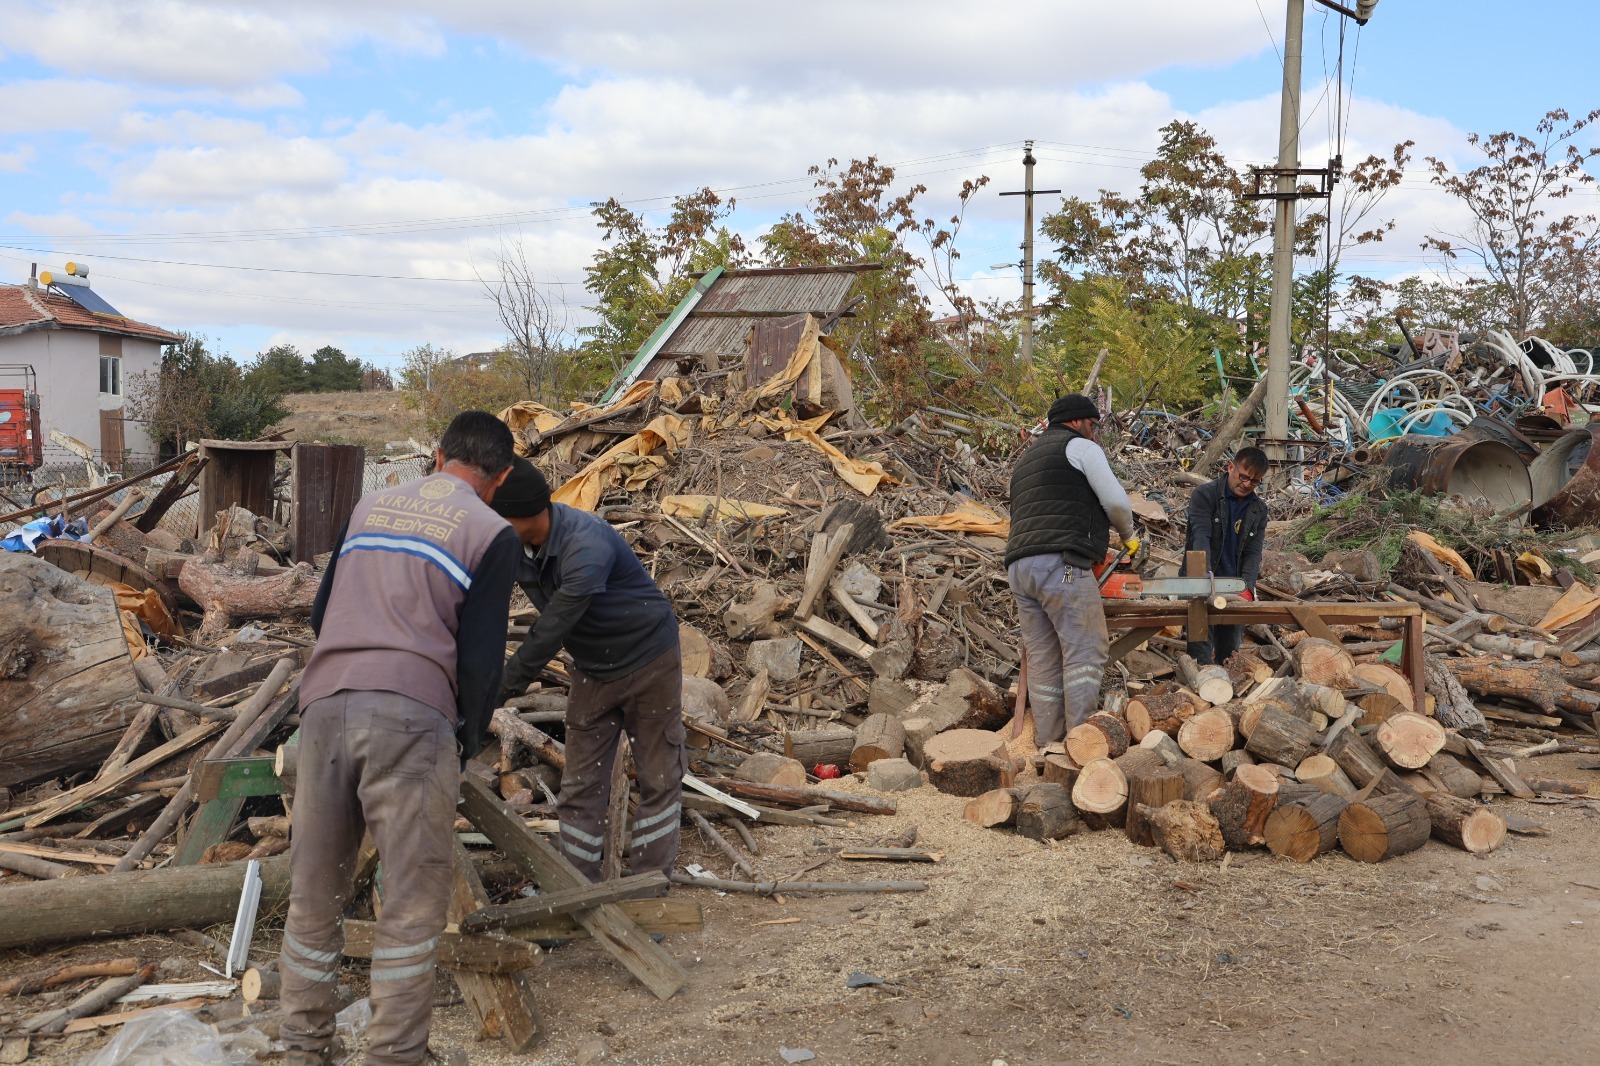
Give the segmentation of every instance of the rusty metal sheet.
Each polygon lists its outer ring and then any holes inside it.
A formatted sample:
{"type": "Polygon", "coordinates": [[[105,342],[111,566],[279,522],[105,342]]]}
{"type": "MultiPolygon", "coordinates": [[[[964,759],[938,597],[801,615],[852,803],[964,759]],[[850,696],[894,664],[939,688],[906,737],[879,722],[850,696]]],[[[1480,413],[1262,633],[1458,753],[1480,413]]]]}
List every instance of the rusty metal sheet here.
{"type": "Polygon", "coordinates": [[[1442,438],[1414,435],[1401,437],[1389,446],[1385,459],[1389,469],[1389,485],[1418,489],[1425,492],[1458,494],[1468,498],[1483,498],[1497,512],[1528,504],[1532,498],[1532,485],[1527,463],[1512,447],[1474,432],[1464,431],[1454,436],[1442,438]]]}
{"type": "Polygon", "coordinates": [[[1590,526],[1600,524],[1600,424],[1572,430],[1550,445],[1530,467],[1533,489],[1532,521],[1537,528],[1590,526]]]}
{"type": "Polygon", "coordinates": [[[332,550],[339,530],[346,524],[362,491],[366,451],[358,445],[318,445],[301,443],[294,446],[291,480],[291,507],[292,557],[295,562],[310,561],[317,555],[332,550]]]}

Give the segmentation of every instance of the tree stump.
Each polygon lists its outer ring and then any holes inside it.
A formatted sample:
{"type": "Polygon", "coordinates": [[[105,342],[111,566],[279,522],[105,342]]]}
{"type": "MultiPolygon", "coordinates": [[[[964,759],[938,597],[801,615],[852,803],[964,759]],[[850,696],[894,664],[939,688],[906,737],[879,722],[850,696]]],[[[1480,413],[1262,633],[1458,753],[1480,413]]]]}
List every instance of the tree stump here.
{"type": "Polygon", "coordinates": [[[1339,821],[1341,815],[1348,805],[1348,799],[1333,793],[1322,793],[1314,797],[1286,805],[1279,804],[1269,816],[1265,825],[1264,834],[1268,848],[1275,855],[1303,863],[1309,862],[1337,846],[1339,821]]]}
{"type": "Polygon", "coordinates": [[[1357,790],[1349,778],[1335,760],[1325,754],[1315,754],[1308,757],[1296,766],[1295,774],[1298,781],[1316,786],[1322,792],[1336,794],[1347,798],[1355,795],[1357,790]]]}
{"type": "Polygon", "coordinates": [[[1432,836],[1473,854],[1486,854],[1496,849],[1504,842],[1507,832],[1507,823],[1501,815],[1468,799],[1464,799],[1445,792],[1433,792],[1423,797],[1432,826],[1432,836]]]}
{"type": "Polygon", "coordinates": [[[68,770],[95,769],[110,751],[140,709],[134,698],[140,690],[113,593],[30,555],[0,552],[0,650],[0,788],[68,770]]]}
{"type": "Polygon", "coordinates": [[[1232,716],[1225,711],[1212,709],[1197,714],[1182,724],[1177,735],[1177,744],[1186,755],[1204,762],[1216,761],[1232,749],[1236,738],[1236,732],[1232,716]]]}
{"type": "Polygon", "coordinates": [[[978,730],[957,729],[938,734],[926,742],[924,750],[930,782],[941,791],[953,795],[975,797],[1007,784],[1011,773],[1011,763],[1004,739],[996,733],[978,730]]]}
{"type": "Polygon", "coordinates": [[[1269,705],[1264,708],[1244,747],[1260,759],[1288,767],[1298,766],[1311,752],[1317,743],[1318,731],[1309,723],[1285,713],[1269,705]]]}
{"type": "Polygon", "coordinates": [[[1259,765],[1244,765],[1236,769],[1232,780],[1209,799],[1210,807],[1218,822],[1227,846],[1231,849],[1240,849],[1264,843],[1265,822],[1276,804],[1279,782],[1277,775],[1259,765]]]}
{"type": "Polygon", "coordinates": [[[1116,758],[1128,751],[1129,735],[1127,725],[1121,717],[1105,712],[1099,712],[1088,717],[1085,721],[1068,732],[1065,741],[1066,752],[1080,767],[1098,758],[1116,758]]]}
{"type": "Polygon", "coordinates": [[[1305,682],[1342,689],[1350,686],[1354,676],[1355,663],[1353,657],[1340,646],[1332,642],[1319,638],[1309,637],[1297,643],[1292,652],[1298,676],[1305,682]]]}
{"type": "Polygon", "coordinates": [[[1429,759],[1425,769],[1438,779],[1444,790],[1457,797],[1471,799],[1481,795],[1483,787],[1482,778],[1475,772],[1466,767],[1452,755],[1441,752],[1429,759]]]}
{"type": "Polygon", "coordinates": [[[1015,826],[1018,834],[1027,838],[1040,841],[1061,839],[1082,831],[1084,826],[1071,799],[1069,790],[1059,784],[1039,783],[1022,790],[1015,817],[1015,826]]]}
{"type": "Polygon", "coordinates": [[[737,779],[754,783],[797,786],[805,786],[807,782],[806,768],[800,761],[771,752],[758,752],[746,757],[733,774],[737,779]]]}
{"type": "Polygon", "coordinates": [[[1127,796],[1127,780],[1122,770],[1112,760],[1100,759],[1082,767],[1071,791],[1071,799],[1087,826],[1093,829],[1120,827],[1124,824],[1127,796]]]}
{"type": "Polygon", "coordinates": [[[969,800],[963,811],[963,819],[986,829],[1013,825],[1018,805],[1018,789],[1002,788],[989,791],[969,800]]]}
{"type": "Polygon", "coordinates": [[[1429,760],[1443,749],[1447,736],[1446,729],[1435,720],[1412,712],[1404,712],[1390,717],[1381,724],[1375,734],[1379,748],[1387,760],[1396,767],[1412,770],[1425,766],[1429,760]]]}
{"type": "Polygon", "coordinates": [[[1175,736],[1183,723],[1200,710],[1198,697],[1185,689],[1161,694],[1145,694],[1129,699],[1124,712],[1132,742],[1142,741],[1151,729],[1156,729],[1175,736]]]}
{"type": "Polygon", "coordinates": [[[1045,756],[1043,764],[1042,778],[1044,782],[1062,785],[1070,790],[1079,776],[1079,767],[1065,754],[1053,753],[1045,756]]]}
{"type": "Polygon", "coordinates": [[[309,617],[321,577],[307,565],[301,564],[271,576],[258,576],[249,560],[241,558],[249,549],[242,549],[233,561],[216,561],[206,558],[195,558],[184,564],[178,580],[180,589],[205,611],[199,637],[202,641],[232,628],[237,621],[258,618],[277,620],[309,617]]]}
{"type": "Polygon", "coordinates": [[[888,715],[881,714],[868,716],[856,730],[854,746],[850,758],[851,769],[857,772],[864,772],[873,761],[889,758],[901,758],[905,748],[905,732],[900,720],[888,715]]]}
{"type": "Polygon", "coordinates": [[[1220,859],[1226,844],[1217,820],[1205,803],[1188,800],[1177,800],[1158,808],[1143,806],[1138,811],[1147,822],[1157,844],[1168,854],[1179,862],[1211,862],[1220,859]]]}
{"type": "Polygon", "coordinates": [[[1358,861],[1376,863],[1420,848],[1433,831],[1427,806],[1422,797],[1407,791],[1373,796],[1365,801],[1350,804],[1340,816],[1338,836],[1344,851],[1358,861]]]}
{"type": "Polygon", "coordinates": [[[1162,807],[1171,802],[1185,798],[1185,779],[1179,771],[1163,766],[1159,768],[1140,771],[1127,775],[1128,805],[1124,828],[1127,838],[1134,844],[1147,847],[1156,846],[1157,842],[1147,816],[1144,812],[1162,807]]]}

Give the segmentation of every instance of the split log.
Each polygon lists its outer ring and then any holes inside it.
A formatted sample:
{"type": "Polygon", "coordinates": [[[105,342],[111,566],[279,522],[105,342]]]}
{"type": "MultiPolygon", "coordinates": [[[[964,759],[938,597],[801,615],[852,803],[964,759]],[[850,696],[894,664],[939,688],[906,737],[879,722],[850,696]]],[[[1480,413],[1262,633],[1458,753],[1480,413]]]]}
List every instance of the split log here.
{"type": "Polygon", "coordinates": [[[1379,725],[1392,715],[1412,710],[1412,704],[1403,703],[1387,692],[1366,693],[1355,698],[1354,703],[1361,712],[1356,724],[1363,726],[1374,726],[1379,725]]]}
{"type": "Polygon", "coordinates": [[[1573,686],[1565,680],[1561,667],[1554,661],[1509,663],[1492,656],[1444,659],[1446,667],[1466,689],[1480,696],[1517,699],[1537,707],[1544,714],[1554,716],[1563,710],[1582,715],[1593,715],[1600,706],[1600,694],[1573,686]]]}
{"type": "Polygon", "coordinates": [[[1211,862],[1220,858],[1225,848],[1225,842],[1218,822],[1207,805],[1199,801],[1177,800],[1158,808],[1142,805],[1136,810],[1146,821],[1157,845],[1179,862],[1211,862]]]}
{"type": "Polygon", "coordinates": [[[1357,790],[1347,775],[1334,759],[1325,754],[1316,754],[1307,757],[1297,765],[1295,773],[1299,782],[1316,786],[1321,792],[1337,794],[1348,799],[1356,794],[1357,790]]]}
{"type": "Polygon", "coordinates": [[[1071,790],[1079,775],[1079,767],[1065,754],[1053,753],[1045,756],[1043,763],[1042,778],[1046,783],[1060,784],[1071,790]]]}
{"type": "Polygon", "coordinates": [[[1155,750],[1141,746],[1134,746],[1122,755],[1111,761],[1118,766],[1125,776],[1140,772],[1162,768],[1166,765],[1165,761],[1155,750]]]}
{"type": "Polygon", "coordinates": [[[1407,709],[1413,709],[1415,705],[1415,694],[1409,681],[1400,671],[1384,663],[1378,662],[1366,662],[1357,664],[1354,670],[1355,681],[1380,688],[1389,696],[1407,709]]]}
{"type": "Polygon", "coordinates": [[[121,997],[136,989],[154,976],[155,966],[147,965],[133,975],[108,979],[63,1007],[30,1017],[17,1026],[22,1032],[61,1033],[69,1021],[94,1014],[104,1009],[121,997]]]}
{"type": "MultiPolygon", "coordinates": [[[[1154,751],[1168,767],[1175,767],[1181,764],[1187,757],[1179,742],[1166,733],[1153,729],[1139,742],[1138,747],[1154,751]]],[[[1232,730],[1230,718],[1230,735],[1232,730]]]]}
{"type": "Polygon", "coordinates": [[[878,815],[895,815],[897,808],[895,801],[874,796],[808,786],[801,787],[760,784],[724,778],[711,778],[703,783],[737,796],[769,803],[800,807],[823,805],[831,807],[835,810],[878,815]]]}
{"type": "Polygon", "coordinates": [[[1304,803],[1324,793],[1314,785],[1297,781],[1291,776],[1279,776],[1278,804],[1304,803]]]}
{"type": "Polygon", "coordinates": [[[1277,775],[1260,766],[1246,765],[1236,769],[1232,780],[1210,798],[1210,807],[1220,826],[1226,845],[1231,849],[1241,849],[1263,843],[1265,823],[1276,803],[1280,783],[1277,775]]]}
{"type": "Polygon", "coordinates": [[[1008,826],[1013,823],[1017,813],[1019,790],[1010,788],[1002,788],[989,791],[969,800],[963,811],[963,819],[984,828],[994,828],[1008,826]]]}
{"type": "Polygon", "coordinates": [[[1224,663],[1236,698],[1270,679],[1274,673],[1274,668],[1263,660],[1259,648],[1242,648],[1224,663]]]}
{"type": "Polygon", "coordinates": [[[1376,733],[1378,747],[1391,764],[1402,769],[1414,770],[1426,765],[1429,759],[1443,749],[1447,731],[1437,721],[1412,712],[1405,712],[1390,717],[1381,724],[1376,733]]]}
{"type": "Polygon", "coordinates": [[[1127,725],[1121,717],[1107,712],[1099,712],[1088,717],[1085,721],[1068,732],[1065,741],[1066,752],[1080,767],[1098,758],[1118,758],[1129,749],[1129,733],[1127,725]]]}
{"type": "Polygon", "coordinates": [[[1061,839],[1082,831],[1084,827],[1073,804],[1068,789],[1058,784],[1040,783],[1021,791],[1015,814],[1016,833],[1026,838],[1040,841],[1061,839]]]}
{"type": "Polygon", "coordinates": [[[785,737],[785,746],[790,755],[808,769],[817,765],[831,764],[841,767],[848,766],[856,743],[856,731],[843,726],[792,732],[785,737]]]}
{"type": "Polygon", "coordinates": [[[63,771],[98,767],[139,712],[135,697],[140,692],[113,593],[28,554],[0,552],[0,600],[6,607],[0,618],[0,739],[0,787],[18,784],[63,771]]]}
{"type": "Polygon", "coordinates": [[[734,773],[739,780],[756,783],[805,787],[807,781],[806,768],[799,761],[771,752],[758,752],[746,757],[734,773]]]}
{"type": "Polygon", "coordinates": [[[748,600],[730,605],[723,613],[724,630],[730,638],[738,640],[771,639],[784,636],[783,629],[774,622],[778,616],[793,607],[794,601],[781,595],[776,585],[769,582],[759,582],[754,585],[748,600]]]}
{"type": "Polygon", "coordinates": [[[31,995],[46,989],[87,979],[130,975],[138,972],[144,964],[137,958],[125,957],[96,962],[58,964],[26,972],[0,982],[0,997],[31,995]]]}
{"type": "Polygon", "coordinates": [[[1357,861],[1377,863],[1420,848],[1432,833],[1432,824],[1424,798],[1408,791],[1373,796],[1362,802],[1351,803],[1340,816],[1338,836],[1344,851],[1357,861]]]}
{"type": "Polygon", "coordinates": [[[1192,758],[1185,758],[1176,768],[1185,778],[1185,799],[1199,801],[1204,801],[1215,791],[1224,785],[1226,779],[1222,773],[1208,764],[1192,758]]]}
{"type": "Polygon", "coordinates": [[[953,795],[974,797],[1010,783],[1011,763],[1005,740],[997,733],[979,730],[957,729],[939,734],[926,742],[923,749],[930,781],[940,791],[953,795]]]}
{"type": "Polygon", "coordinates": [[[1145,694],[1129,699],[1124,712],[1131,740],[1135,742],[1141,741],[1153,728],[1175,736],[1183,723],[1205,706],[1196,694],[1181,690],[1160,694],[1145,694]]]}
{"type": "Polygon", "coordinates": [[[1111,760],[1101,759],[1092,762],[1081,769],[1071,792],[1071,800],[1089,828],[1100,829],[1119,827],[1124,823],[1127,798],[1127,780],[1122,770],[1111,760]]]}
{"type": "Polygon", "coordinates": [[[1443,790],[1457,797],[1471,799],[1481,794],[1483,786],[1482,778],[1475,772],[1462,765],[1454,756],[1442,752],[1429,759],[1424,769],[1437,779],[1443,790]]]}
{"type": "Polygon", "coordinates": [[[1225,777],[1231,777],[1238,767],[1244,765],[1250,765],[1255,762],[1254,757],[1247,751],[1243,749],[1237,749],[1226,753],[1222,756],[1219,762],[1220,769],[1225,777]]]}
{"type": "Polygon", "coordinates": [[[1432,836],[1473,854],[1486,854],[1496,849],[1504,842],[1507,832],[1506,820],[1490,809],[1472,801],[1443,792],[1433,792],[1423,797],[1432,827],[1432,836]]]}
{"type": "Polygon", "coordinates": [[[536,727],[527,723],[508,708],[497,708],[492,715],[488,731],[500,740],[503,750],[510,754],[521,749],[558,770],[564,771],[566,763],[564,746],[536,727]]]}
{"type": "Polygon", "coordinates": [[[1332,793],[1322,793],[1314,797],[1285,805],[1280,803],[1268,817],[1264,832],[1268,848],[1274,855],[1305,863],[1333,849],[1338,843],[1339,819],[1350,802],[1345,797],[1332,793]]]}
{"type": "Polygon", "coordinates": [[[1012,708],[1000,689],[966,667],[957,667],[950,671],[931,704],[923,713],[937,719],[940,715],[940,708],[947,706],[960,707],[960,712],[951,723],[951,727],[998,731],[1012,716],[1012,708]]]}
{"type": "Polygon", "coordinates": [[[1203,762],[1209,762],[1219,759],[1234,747],[1236,734],[1233,718],[1225,711],[1213,709],[1195,715],[1181,725],[1177,738],[1177,744],[1184,753],[1203,762]]]}
{"type": "Polygon", "coordinates": [[[1351,729],[1345,729],[1327,743],[1323,751],[1335,760],[1358,788],[1364,789],[1378,779],[1377,792],[1382,793],[1400,792],[1411,793],[1411,789],[1402,782],[1360,734],[1351,729]]]}
{"type": "Polygon", "coordinates": [[[1304,682],[1338,688],[1349,687],[1354,677],[1355,665],[1353,657],[1340,646],[1330,641],[1314,637],[1309,637],[1296,644],[1292,652],[1297,673],[1304,682]]]}
{"type": "Polygon", "coordinates": [[[1171,802],[1184,799],[1185,779],[1179,771],[1164,766],[1127,775],[1128,806],[1124,829],[1127,837],[1133,844],[1149,847],[1156,846],[1157,842],[1147,815],[1148,811],[1160,808],[1171,802]]]}
{"type": "Polygon", "coordinates": [[[220,634],[242,620],[260,618],[276,620],[308,617],[320,582],[318,573],[303,563],[276,575],[257,576],[251,566],[235,561],[214,561],[201,557],[185,563],[179,577],[179,588],[205,611],[200,634],[207,636],[220,634]]]}
{"type": "Polygon", "coordinates": [[[1316,745],[1318,732],[1311,724],[1268,705],[1263,710],[1245,746],[1247,751],[1264,760],[1288,767],[1298,766],[1311,752],[1316,745]]]}
{"type": "Polygon", "coordinates": [[[905,732],[900,720],[889,715],[879,714],[867,717],[856,731],[854,744],[850,758],[850,768],[857,772],[864,772],[872,762],[882,759],[899,758],[905,753],[905,732]]]}

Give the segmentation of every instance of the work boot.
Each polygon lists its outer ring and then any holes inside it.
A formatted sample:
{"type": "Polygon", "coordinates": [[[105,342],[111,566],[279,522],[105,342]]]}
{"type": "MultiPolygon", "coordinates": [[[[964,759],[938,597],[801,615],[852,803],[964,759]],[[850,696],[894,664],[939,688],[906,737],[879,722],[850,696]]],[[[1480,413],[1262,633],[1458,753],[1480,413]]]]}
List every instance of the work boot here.
{"type": "Polygon", "coordinates": [[[294,1048],[286,1049],[284,1060],[284,1066],[333,1066],[333,1056],[331,1048],[318,1051],[294,1048]]]}

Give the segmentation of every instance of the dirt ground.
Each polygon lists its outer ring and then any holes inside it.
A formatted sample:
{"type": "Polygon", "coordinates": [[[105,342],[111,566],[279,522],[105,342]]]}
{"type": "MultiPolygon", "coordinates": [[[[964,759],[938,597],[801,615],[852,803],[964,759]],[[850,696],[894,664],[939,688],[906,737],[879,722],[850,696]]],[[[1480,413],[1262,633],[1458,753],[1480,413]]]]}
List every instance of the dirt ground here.
{"type": "Polygon", "coordinates": [[[352,392],[289,394],[281,401],[292,413],[273,429],[291,432],[296,440],[364,445],[373,456],[384,454],[388,442],[403,441],[421,432],[421,421],[416,412],[406,407],[404,394],[398,391],[352,392]]]}
{"type": "MultiPolygon", "coordinates": [[[[892,1064],[1214,1063],[1436,1061],[1468,1066],[1517,1059],[1546,1066],[1594,1063],[1600,1053],[1600,1019],[1592,1005],[1600,977],[1600,802],[1507,805],[1547,829],[1546,836],[1513,836],[1494,854],[1478,859],[1439,843],[1379,866],[1361,865],[1336,852],[1304,866],[1262,852],[1236,853],[1224,864],[1184,866],[1109,831],[1044,845],[960,821],[962,801],[926,787],[900,796],[896,817],[861,816],[854,828],[769,828],[758,831],[762,874],[788,878],[846,844],[871,843],[917,825],[920,846],[945,852],[942,863],[912,867],[834,860],[806,876],[835,881],[924,878],[926,893],[767,899],[677,887],[704,906],[704,932],[667,938],[667,948],[691,971],[690,985],[669,1003],[658,1002],[592,943],[581,940],[550,950],[542,967],[544,1044],[526,1057],[477,1040],[449,979],[441,976],[434,1046],[465,1048],[472,1063],[754,1064],[783,1062],[780,1048],[810,1049],[818,1062],[892,1064]],[[851,990],[846,983],[858,971],[884,982],[851,990]]],[[[196,956],[163,936],[76,945],[60,954],[83,958],[196,956]]],[[[1583,781],[1600,794],[1592,755],[1539,759],[1541,774],[1583,781]]],[[[87,1036],[35,1052],[34,1062],[79,1062],[104,1040],[87,1036]]],[[[687,830],[682,859],[725,874],[725,864],[687,830]]],[[[40,960],[13,951],[0,958],[0,977],[38,965],[40,960]]],[[[258,957],[276,943],[270,922],[257,937],[258,957]]],[[[347,965],[349,984],[364,989],[364,964],[347,965]]]]}

